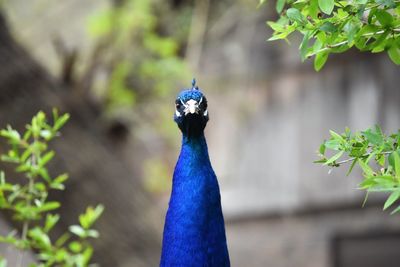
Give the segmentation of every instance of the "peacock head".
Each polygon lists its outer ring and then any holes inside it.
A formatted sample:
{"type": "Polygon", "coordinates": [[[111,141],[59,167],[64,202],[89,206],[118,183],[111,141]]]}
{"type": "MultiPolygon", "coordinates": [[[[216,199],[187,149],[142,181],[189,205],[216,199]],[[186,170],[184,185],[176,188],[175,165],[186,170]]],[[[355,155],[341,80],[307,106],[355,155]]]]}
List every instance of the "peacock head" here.
{"type": "Polygon", "coordinates": [[[189,136],[200,136],[203,132],[209,118],[207,108],[207,100],[204,95],[196,85],[195,79],[193,79],[192,84],[192,88],[186,89],[179,93],[175,102],[175,110],[174,119],[180,129],[184,135],[189,136]]]}

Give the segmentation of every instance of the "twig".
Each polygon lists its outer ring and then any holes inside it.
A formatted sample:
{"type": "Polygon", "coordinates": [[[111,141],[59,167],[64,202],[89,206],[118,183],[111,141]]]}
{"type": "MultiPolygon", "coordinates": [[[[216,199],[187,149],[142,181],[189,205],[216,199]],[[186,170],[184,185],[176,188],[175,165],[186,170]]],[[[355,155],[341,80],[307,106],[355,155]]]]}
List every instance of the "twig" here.
{"type": "MultiPolygon", "coordinates": [[[[355,157],[347,159],[340,161],[339,161],[334,164],[339,165],[346,163],[351,162],[359,158],[361,158],[359,157],[355,157]]],[[[379,153],[380,154],[385,155],[390,154],[395,151],[387,151],[379,153]]],[[[366,157],[371,155],[371,153],[367,153],[369,154],[363,154],[365,155],[361,156],[362,157],[366,157]]]]}
{"type": "MultiPolygon", "coordinates": [[[[32,203],[31,195],[33,194],[34,186],[34,181],[35,177],[33,176],[28,176],[29,179],[28,190],[26,197],[26,202],[28,207],[31,207],[32,203]]],[[[25,219],[23,223],[21,237],[21,239],[24,243],[24,247],[27,240],[28,233],[29,229],[29,220],[31,219],[25,219]]],[[[32,152],[31,161],[31,165],[36,167],[40,156],[38,152],[36,150],[33,154],[32,152]]],[[[21,251],[18,262],[18,267],[23,267],[23,263],[25,251],[25,246],[21,251]]],[[[38,141],[36,137],[34,137],[34,142],[38,141]]]]}
{"type": "MultiPolygon", "coordinates": [[[[323,52],[332,48],[339,47],[348,43],[350,41],[346,40],[335,44],[329,45],[317,51],[312,53],[307,56],[309,58],[316,55],[317,54],[323,52]]],[[[373,33],[367,33],[362,35],[362,37],[367,37],[372,36],[376,34],[382,34],[386,31],[385,30],[381,30],[373,33]]],[[[397,29],[393,29],[390,31],[396,32],[400,32],[400,28],[395,28],[397,29]]]]}

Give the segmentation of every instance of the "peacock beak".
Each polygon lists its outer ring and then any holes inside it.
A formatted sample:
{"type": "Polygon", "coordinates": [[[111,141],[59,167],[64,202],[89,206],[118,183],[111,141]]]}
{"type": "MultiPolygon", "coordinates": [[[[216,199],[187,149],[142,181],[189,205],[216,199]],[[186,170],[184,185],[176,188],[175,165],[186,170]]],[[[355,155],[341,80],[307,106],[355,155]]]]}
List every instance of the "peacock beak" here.
{"type": "Polygon", "coordinates": [[[185,117],[188,114],[192,114],[200,112],[199,111],[199,104],[196,100],[190,99],[184,105],[185,109],[184,110],[185,117]]]}

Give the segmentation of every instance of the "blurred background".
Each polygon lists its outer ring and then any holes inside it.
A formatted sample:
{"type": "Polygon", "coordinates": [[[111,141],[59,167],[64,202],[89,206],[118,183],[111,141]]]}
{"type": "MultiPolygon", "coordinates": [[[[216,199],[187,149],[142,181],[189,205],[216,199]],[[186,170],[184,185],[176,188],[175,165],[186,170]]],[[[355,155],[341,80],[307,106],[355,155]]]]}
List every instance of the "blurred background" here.
{"type": "MultiPolygon", "coordinates": [[[[3,0],[0,6],[0,127],[10,124],[21,129],[39,109],[49,112],[53,106],[70,113],[72,117],[60,137],[53,144],[57,156],[52,165],[53,172],[70,172],[66,190],[53,196],[63,202],[62,219],[55,230],[61,232],[77,218],[87,205],[104,204],[106,211],[96,226],[102,237],[96,242],[94,261],[105,267],[138,267],[157,266],[161,249],[162,229],[171,187],[171,178],[180,147],[180,133],[173,121],[175,95],[183,88],[189,87],[193,76],[209,101],[210,121],[206,130],[211,160],[220,183],[232,267],[387,267],[398,266],[398,253],[400,246],[400,216],[381,211],[384,195],[371,195],[365,207],[361,208],[364,194],[356,188],[362,177],[358,171],[346,178],[344,168],[329,172],[329,168],[314,164],[317,149],[332,129],[341,133],[347,125],[353,130],[362,130],[379,123],[386,132],[397,131],[400,120],[400,72],[387,56],[353,51],[331,57],[322,71],[316,74],[310,61],[301,64],[296,37],[290,43],[265,41],[272,35],[264,21],[276,19],[273,2],[258,9],[256,0],[85,0],[52,1],[48,0],[3,0]]],[[[6,233],[14,227],[7,217],[0,219],[0,232],[6,233]]],[[[13,252],[4,246],[1,252],[12,261],[13,252]]]]}

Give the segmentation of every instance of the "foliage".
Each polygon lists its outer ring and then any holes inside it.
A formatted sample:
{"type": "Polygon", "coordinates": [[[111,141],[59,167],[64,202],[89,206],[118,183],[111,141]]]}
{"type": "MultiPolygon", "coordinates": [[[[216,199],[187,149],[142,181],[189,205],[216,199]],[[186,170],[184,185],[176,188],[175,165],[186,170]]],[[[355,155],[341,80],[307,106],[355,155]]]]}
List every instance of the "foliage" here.
{"type": "MultiPolygon", "coordinates": [[[[22,224],[21,237],[17,236],[17,231],[13,231],[6,236],[0,237],[0,242],[10,244],[21,250],[20,265],[22,266],[23,250],[34,250],[37,254],[37,258],[40,263],[31,263],[29,267],[62,266],[87,266],[94,251],[87,238],[97,238],[99,234],[92,227],[103,211],[103,207],[99,204],[96,208],[88,207],[85,213],[79,216],[79,224],[70,226],[69,231],[62,235],[53,242],[49,234],[61,217],[53,212],[60,207],[61,203],[49,200],[48,195],[51,190],[64,190],[68,175],[64,173],[54,177],[50,175],[47,166],[56,153],[48,148],[48,143],[59,135],[59,131],[69,118],[68,114],[59,116],[57,110],[53,110],[53,123],[49,125],[43,112],[39,112],[26,127],[26,132],[20,133],[10,126],[0,131],[0,135],[6,139],[10,146],[9,151],[1,156],[1,160],[15,165],[15,172],[24,176],[23,180],[15,178],[11,181],[6,180],[4,172],[0,172],[0,209],[9,212],[14,220],[22,224]]],[[[5,259],[3,261],[1,266],[5,266],[5,259]]]]}
{"type": "MultiPolygon", "coordinates": [[[[192,3],[185,3],[173,8],[171,2],[159,0],[124,0],[118,1],[103,10],[95,12],[88,20],[88,31],[97,46],[92,49],[100,52],[94,53],[95,59],[96,76],[100,82],[94,82],[91,91],[100,96],[107,119],[125,122],[127,127],[134,125],[142,131],[157,132],[161,142],[169,146],[176,142],[176,129],[171,119],[170,106],[170,96],[176,94],[176,90],[193,77],[183,57],[190,29],[192,12],[192,3]]],[[[157,161],[147,160],[143,163],[143,179],[147,189],[155,192],[168,188],[165,177],[157,175],[161,169],[165,169],[168,164],[165,160],[159,159],[157,161]]],[[[135,131],[135,136],[140,135],[139,131],[135,131]]]]}
{"type": "MultiPolygon", "coordinates": [[[[100,71],[104,80],[104,69],[108,73],[106,81],[102,86],[106,87],[105,100],[107,109],[111,111],[123,108],[129,108],[149,97],[158,97],[168,95],[176,86],[176,81],[188,80],[189,76],[183,59],[179,54],[179,50],[182,45],[181,40],[173,36],[182,30],[175,28],[171,29],[166,25],[161,24],[163,18],[171,13],[167,4],[159,0],[152,1],[142,0],[123,0],[95,14],[88,21],[88,30],[92,37],[96,39],[101,52],[96,54],[96,64],[101,67],[100,71]]],[[[189,26],[179,25],[181,29],[189,26]]]]}
{"type": "MultiPolygon", "coordinates": [[[[299,48],[302,60],[315,56],[314,61],[314,67],[317,71],[321,69],[328,59],[329,54],[334,53],[341,53],[353,47],[361,51],[369,51],[373,53],[386,52],[390,58],[396,65],[400,65],[400,1],[396,0],[356,0],[352,1],[346,0],[276,0],[276,11],[281,15],[277,21],[269,21],[268,25],[274,30],[273,35],[269,40],[287,39],[290,34],[294,32],[298,32],[302,34],[303,38],[299,48]]],[[[267,0],[260,0],[261,5],[267,0]]]]}
{"type": "MultiPolygon", "coordinates": [[[[330,130],[331,137],[320,146],[319,153],[321,159],[315,162],[334,167],[338,167],[346,163],[350,164],[348,174],[350,174],[356,164],[362,168],[364,180],[360,183],[359,188],[367,191],[367,197],[369,192],[386,192],[390,194],[384,205],[384,211],[392,206],[400,197],[400,132],[388,136],[384,135],[379,126],[361,132],[352,133],[347,127],[342,135],[330,130]],[[327,154],[327,149],[334,153],[328,157],[327,154]]],[[[400,211],[400,204],[391,212],[394,213],[400,211]]]]}

